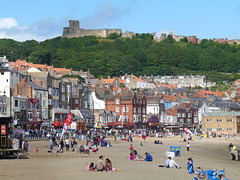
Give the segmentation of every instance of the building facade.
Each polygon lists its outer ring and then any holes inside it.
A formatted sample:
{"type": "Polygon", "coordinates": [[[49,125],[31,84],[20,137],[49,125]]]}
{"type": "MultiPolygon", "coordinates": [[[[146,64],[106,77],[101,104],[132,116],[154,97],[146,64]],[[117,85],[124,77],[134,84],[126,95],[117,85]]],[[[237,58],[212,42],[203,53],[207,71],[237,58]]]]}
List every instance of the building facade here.
{"type": "Polygon", "coordinates": [[[234,133],[236,134],[240,132],[240,112],[217,112],[213,113],[207,113],[203,115],[202,124],[202,129],[204,132],[208,132],[225,133],[234,133]]]}

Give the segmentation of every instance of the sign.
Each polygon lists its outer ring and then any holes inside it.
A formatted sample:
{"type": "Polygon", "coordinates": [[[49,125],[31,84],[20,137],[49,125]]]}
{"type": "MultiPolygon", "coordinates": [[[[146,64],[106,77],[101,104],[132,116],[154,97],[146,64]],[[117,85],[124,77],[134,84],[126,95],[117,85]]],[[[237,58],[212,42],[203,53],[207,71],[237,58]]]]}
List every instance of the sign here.
{"type": "Polygon", "coordinates": [[[13,146],[14,151],[15,150],[19,149],[19,140],[16,138],[14,138],[12,142],[13,146]]]}
{"type": "Polygon", "coordinates": [[[6,124],[1,124],[1,135],[6,135],[6,124]]]}

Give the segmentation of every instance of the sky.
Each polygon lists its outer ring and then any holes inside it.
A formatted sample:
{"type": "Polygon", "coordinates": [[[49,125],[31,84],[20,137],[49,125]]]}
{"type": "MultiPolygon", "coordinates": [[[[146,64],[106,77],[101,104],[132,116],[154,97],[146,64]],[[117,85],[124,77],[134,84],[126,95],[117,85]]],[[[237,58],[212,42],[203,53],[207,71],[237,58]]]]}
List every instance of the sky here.
{"type": "Polygon", "coordinates": [[[10,0],[1,2],[0,23],[0,38],[9,38],[18,41],[34,40],[41,41],[63,35],[63,27],[69,27],[68,20],[80,20],[80,28],[89,29],[100,29],[104,28],[111,29],[121,29],[124,33],[126,30],[138,33],[151,33],[156,32],[158,37],[162,33],[167,33],[172,32],[177,35],[183,35],[188,36],[195,35],[201,39],[223,38],[236,39],[240,39],[240,0],[148,0],[39,0],[10,0]]]}

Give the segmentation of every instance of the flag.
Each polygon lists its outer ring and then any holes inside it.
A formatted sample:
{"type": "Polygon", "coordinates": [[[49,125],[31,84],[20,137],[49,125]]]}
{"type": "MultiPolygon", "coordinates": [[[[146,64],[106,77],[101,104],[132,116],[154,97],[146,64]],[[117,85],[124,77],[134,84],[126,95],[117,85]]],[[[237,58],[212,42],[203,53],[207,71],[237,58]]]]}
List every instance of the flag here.
{"type": "Polygon", "coordinates": [[[61,140],[63,136],[63,135],[71,123],[72,121],[72,115],[70,112],[67,117],[63,127],[62,132],[60,139],[61,142],[61,140]]]}

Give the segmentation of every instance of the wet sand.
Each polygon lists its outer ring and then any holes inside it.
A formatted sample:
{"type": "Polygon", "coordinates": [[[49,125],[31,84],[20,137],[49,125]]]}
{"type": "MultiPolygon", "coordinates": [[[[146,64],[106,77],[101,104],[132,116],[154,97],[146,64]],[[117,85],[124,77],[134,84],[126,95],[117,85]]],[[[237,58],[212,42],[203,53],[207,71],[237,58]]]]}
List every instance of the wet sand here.
{"type": "MultiPolygon", "coordinates": [[[[8,180],[12,179],[17,180],[32,180],[30,179],[38,180],[59,179],[57,180],[88,179],[112,179],[116,180],[121,179],[128,179],[135,180],[151,178],[152,179],[175,180],[192,180],[194,176],[188,174],[186,167],[188,158],[193,157],[195,167],[200,167],[205,170],[209,169],[216,170],[220,170],[225,169],[228,178],[234,180],[240,179],[240,161],[231,161],[227,148],[230,142],[235,144],[240,149],[240,138],[224,140],[223,138],[206,138],[199,140],[194,138],[190,143],[190,152],[186,150],[187,143],[181,141],[180,137],[170,138],[157,138],[163,142],[163,145],[155,144],[153,143],[156,138],[148,138],[144,141],[140,138],[134,138],[132,144],[139,154],[144,157],[144,152],[149,152],[153,157],[153,162],[131,161],[129,159],[129,149],[130,143],[117,139],[117,143],[111,140],[113,147],[100,147],[98,154],[82,154],[75,152],[66,152],[57,154],[53,153],[53,154],[47,152],[49,148],[49,141],[30,141],[31,146],[29,154],[30,159],[10,159],[4,159],[0,160],[0,179],[8,180]],[[121,170],[118,172],[89,172],[86,170],[89,163],[94,162],[95,164],[98,159],[99,155],[103,155],[105,161],[105,158],[109,158],[113,162],[113,167],[121,170]],[[159,168],[158,165],[164,165],[167,158],[164,155],[170,146],[177,146],[181,147],[181,157],[175,157],[176,163],[182,168],[180,169],[159,168]],[[35,148],[38,147],[39,151],[36,155],[35,148]],[[139,146],[141,141],[144,146],[139,146]]],[[[86,140],[82,140],[79,144],[84,144],[86,140]]],[[[53,147],[55,151],[58,147],[53,147]]]]}

